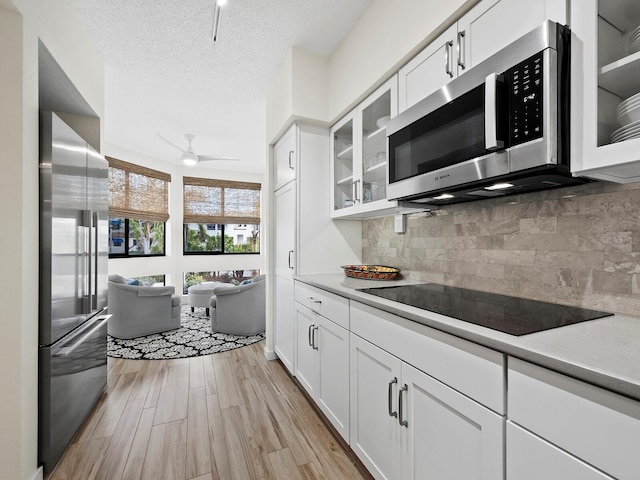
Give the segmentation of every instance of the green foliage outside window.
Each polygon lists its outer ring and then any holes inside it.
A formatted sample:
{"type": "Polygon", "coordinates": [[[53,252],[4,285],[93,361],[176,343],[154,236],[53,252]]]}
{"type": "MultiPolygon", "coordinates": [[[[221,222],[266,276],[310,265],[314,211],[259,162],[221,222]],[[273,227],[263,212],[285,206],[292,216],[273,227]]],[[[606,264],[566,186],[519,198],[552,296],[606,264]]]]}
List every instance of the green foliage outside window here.
{"type": "Polygon", "coordinates": [[[150,221],[129,219],[130,237],[135,240],[135,245],[129,248],[130,255],[143,255],[164,254],[165,222],[154,222],[150,221]]]}

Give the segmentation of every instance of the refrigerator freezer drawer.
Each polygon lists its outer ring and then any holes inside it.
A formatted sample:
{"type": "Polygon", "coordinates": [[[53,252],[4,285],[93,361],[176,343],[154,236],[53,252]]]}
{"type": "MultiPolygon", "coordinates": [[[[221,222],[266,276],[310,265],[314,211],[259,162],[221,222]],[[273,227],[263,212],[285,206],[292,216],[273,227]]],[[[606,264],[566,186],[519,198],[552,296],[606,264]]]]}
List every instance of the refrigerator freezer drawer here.
{"type": "Polygon", "coordinates": [[[39,459],[47,473],[53,469],[77,431],[100,397],[106,385],[107,377],[106,343],[107,323],[111,315],[97,315],[53,345],[39,348],[39,416],[39,459]]]}

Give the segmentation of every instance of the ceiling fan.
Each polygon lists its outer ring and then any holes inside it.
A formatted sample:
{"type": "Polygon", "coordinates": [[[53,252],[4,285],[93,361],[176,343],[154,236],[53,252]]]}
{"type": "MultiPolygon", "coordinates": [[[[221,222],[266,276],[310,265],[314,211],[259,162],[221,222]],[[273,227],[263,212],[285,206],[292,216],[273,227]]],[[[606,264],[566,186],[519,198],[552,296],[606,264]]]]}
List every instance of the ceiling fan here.
{"type": "Polygon", "coordinates": [[[240,160],[236,157],[213,155],[201,155],[194,153],[191,142],[195,139],[195,135],[191,134],[184,134],[185,139],[188,141],[188,147],[184,149],[176,145],[158,133],[157,132],[158,137],[171,146],[179,150],[182,154],[181,160],[182,160],[184,164],[192,166],[197,164],[201,161],[212,161],[217,160],[235,161],[240,160]]]}

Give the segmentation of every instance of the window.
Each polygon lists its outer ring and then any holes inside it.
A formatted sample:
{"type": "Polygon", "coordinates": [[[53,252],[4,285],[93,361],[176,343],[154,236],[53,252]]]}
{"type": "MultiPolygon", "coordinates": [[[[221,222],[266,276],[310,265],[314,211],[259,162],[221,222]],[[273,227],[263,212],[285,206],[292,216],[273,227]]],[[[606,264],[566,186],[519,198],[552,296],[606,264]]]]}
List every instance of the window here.
{"type": "Polygon", "coordinates": [[[260,270],[224,270],[220,271],[200,272],[185,272],[183,280],[183,294],[187,294],[190,286],[204,282],[208,282],[229,283],[234,285],[238,285],[244,281],[252,279],[260,274],[260,270]]]}
{"type": "Polygon", "coordinates": [[[165,222],[154,222],[146,220],[125,219],[120,217],[109,217],[109,257],[152,256],[165,255],[165,222]]]}
{"type": "Polygon", "coordinates": [[[109,254],[110,258],[165,255],[165,223],[168,218],[168,191],[171,178],[169,174],[108,157],[106,157],[109,162],[109,254]]]}
{"type": "Polygon", "coordinates": [[[233,254],[260,253],[259,233],[260,229],[260,184],[188,177],[184,177],[184,205],[183,250],[184,254],[233,254]]]}

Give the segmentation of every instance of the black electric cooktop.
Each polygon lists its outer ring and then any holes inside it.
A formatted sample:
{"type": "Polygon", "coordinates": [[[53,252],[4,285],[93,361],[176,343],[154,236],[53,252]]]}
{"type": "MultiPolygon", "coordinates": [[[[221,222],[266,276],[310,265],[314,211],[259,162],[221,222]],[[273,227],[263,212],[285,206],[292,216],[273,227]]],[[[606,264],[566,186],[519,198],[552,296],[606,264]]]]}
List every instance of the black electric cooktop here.
{"type": "Polygon", "coordinates": [[[366,293],[458,319],[517,336],[533,333],[613,315],[610,313],[513,297],[502,295],[435,284],[415,284],[389,287],[359,289],[366,293]]]}

